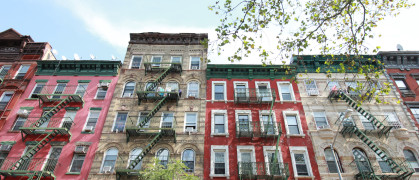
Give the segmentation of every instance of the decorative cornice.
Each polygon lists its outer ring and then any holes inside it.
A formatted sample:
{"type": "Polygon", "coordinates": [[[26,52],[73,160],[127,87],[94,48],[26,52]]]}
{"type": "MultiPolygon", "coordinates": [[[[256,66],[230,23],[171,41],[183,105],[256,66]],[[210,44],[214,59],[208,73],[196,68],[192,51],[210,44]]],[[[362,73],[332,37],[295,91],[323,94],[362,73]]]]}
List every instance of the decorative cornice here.
{"type": "Polygon", "coordinates": [[[145,44],[166,45],[201,45],[201,41],[203,41],[208,38],[208,34],[206,33],[164,33],[152,32],[149,32],[145,33],[131,33],[130,36],[130,44],[145,44]]]}
{"type": "Polygon", "coordinates": [[[38,65],[38,69],[37,70],[36,75],[47,75],[68,76],[116,76],[122,63],[119,61],[95,60],[64,60],[58,61],[60,60],[45,60],[43,61],[37,61],[38,65]]]}
{"type": "Polygon", "coordinates": [[[295,75],[295,66],[289,65],[269,65],[265,66],[259,65],[240,65],[218,64],[207,64],[207,71],[206,75],[207,79],[215,78],[240,79],[251,79],[249,80],[256,79],[292,79],[295,75]]]}

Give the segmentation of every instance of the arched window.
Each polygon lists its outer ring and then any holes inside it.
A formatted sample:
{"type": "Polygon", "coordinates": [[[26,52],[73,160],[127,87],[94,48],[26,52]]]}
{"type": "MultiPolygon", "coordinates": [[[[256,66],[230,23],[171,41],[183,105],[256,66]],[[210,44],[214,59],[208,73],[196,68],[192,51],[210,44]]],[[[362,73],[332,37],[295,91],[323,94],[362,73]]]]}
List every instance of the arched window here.
{"type": "MultiPolygon", "coordinates": [[[[389,164],[384,160],[387,160],[382,158],[377,154],[375,154],[378,164],[379,163],[382,173],[391,173],[393,172],[392,169],[389,164]]],[[[379,152],[380,151],[376,152],[379,153],[379,152]]]]}
{"type": "Polygon", "coordinates": [[[343,173],[343,170],[341,162],[339,157],[336,151],[334,149],[335,156],[333,156],[333,152],[332,152],[331,148],[327,148],[324,150],[325,156],[325,158],[327,162],[328,168],[330,173],[338,173],[338,170],[335,162],[338,162],[337,163],[341,172],[343,173]],[[335,160],[336,158],[336,161],[335,160]]]}
{"type": "Polygon", "coordinates": [[[187,94],[187,98],[190,97],[199,98],[199,83],[196,81],[192,81],[188,83],[187,94]]]}
{"type": "MultiPolygon", "coordinates": [[[[132,150],[129,155],[128,167],[128,169],[130,165],[133,160],[134,160],[141,154],[142,150],[141,148],[136,148],[132,150]]],[[[134,170],[140,170],[141,168],[141,166],[142,162],[139,162],[134,168],[134,170]]]]}
{"type": "Polygon", "coordinates": [[[110,148],[105,152],[105,156],[102,165],[101,172],[104,173],[109,173],[113,171],[115,166],[115,163],[117,159],[118,153],[118,149],[114,148],[110,148]]]}
{"type": "MultiPolygon", "coordinates": [[[[157,91],[158,88],[156,83],[154,82],[147,82],[145,87],[144,91],[157,91]]],[[[157,95],[154,93],[149,93],[148,92],[147,97],[153,97],[157,95]]]]}
{"type": "Polygon", "coordinates": [[[193,150],[189,149],[185,150],[184,150],[182,155],[182,159],[183,163],[190,169],[185,169],[185,172],[194,172],[195,160],[195,152],[193,150]]]}
{"type": "Polygon", "coordinates": [[[169,151],[166,149],[161,149],[157,151],[156,156],[159,160],[161,165],[165,166],[163,167],[166,168],[167,168],[167,166],[169,158],[169,151]]]}
{"type": "Polygon", "coordinates": [[[368,157],[364,151],[360,149],[356,148],[352,150],[355,161],[355,162],[360,173],[366,172],[367,173],[372,172],[372,170],[368,157]]]}
{"type": "Polygon", "coordinates": [[[415,171],[415,172],[419,172],[419,164],[417,159],[414,154],[411,150],[405,150],[407,149],[403,150],[404,155],[406,160],[415,171]]]}
{"type": "Polygon", "coordinates": [[[179,86],[177,82],[175,81],[171,81],[167,83],[166,86],[166,90],[164,91],[171,92],[175,92],[177,93],[179,89],[179,86]]]}
{"type": "Polygon", "coordinates": [[[134,92],[135,86],[135,82],[127,82],[125,85],[124,90],[122,96],[123,97],[132,97],[132,96],[134,92]]]}

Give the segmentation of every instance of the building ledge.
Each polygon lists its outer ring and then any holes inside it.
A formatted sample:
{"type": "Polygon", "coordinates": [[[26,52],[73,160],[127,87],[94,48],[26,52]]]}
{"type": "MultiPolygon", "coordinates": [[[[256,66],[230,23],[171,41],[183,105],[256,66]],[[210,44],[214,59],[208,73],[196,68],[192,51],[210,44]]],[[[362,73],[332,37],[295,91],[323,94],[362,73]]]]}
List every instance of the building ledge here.
{"type": "Polygon", "coordinates": [[[80,175],[82,173],[78,172],[67,172],[66,175],[80,175]]]}

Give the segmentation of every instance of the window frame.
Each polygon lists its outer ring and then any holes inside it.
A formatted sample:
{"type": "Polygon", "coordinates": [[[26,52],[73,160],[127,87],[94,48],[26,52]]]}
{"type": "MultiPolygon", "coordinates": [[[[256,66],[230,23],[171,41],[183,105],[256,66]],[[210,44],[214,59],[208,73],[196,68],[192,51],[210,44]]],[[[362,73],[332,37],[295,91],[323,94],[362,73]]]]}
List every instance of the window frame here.
{"type": "MultiPolygon", "coordinates": [[[[2,79],[6,78],[6,77],[12,66],[13,65],[3,65],[2,67],[1,65],[0,72],[1,73],[4,69],[4,67],[8,66],[6,67],[10,67],[9,68],[5,73],[3,77],[1,78],[0,79],[2,79]]],[[[0,74],[0,78],[2,75],[0,74]]]]}
{"type": "MultiPolygon", "coordinates": [[[[160,126],[158,127],[163,128],[164,119],[166,116],[165,115],[168,114],[170,115],[171,113],[171,116],[167,116],[167,117],[171,117],[172,117],[171,126],[171,128],[176,128],[176,124],[175,123],[176,119],[175,112],[171,112],[165,111],[167,112],[162,112],[162,116],[160,122],[160,126]]],[[[165,128],[167,128],[166,126],[165,128]]]]}
{"type": "MultiPolygon", "coordinates": [[[[264,123],[262,122],[263,118],[261,118],[265,115],[268,115],[269,117],[270,110],[259,110],[259,118],[261,130],[261,132],[264,132],[264,123]]],[[[279,134],[278,123],[275,112],[275,110],[272,110],[272,115],[271,117],[273,121],[275,129],[275,134],[271,134],[273,135],[277,135],[279,134]]],[[[270,133],[269,135],[271,135],[270,133]]]]}
{"type": "Polygon", "coordinates": [[[334,86],[330,87],[330,83],[337,83],[332,85],[336,85],[336,89],[339,90],[337,89],[341,89],[341,87],[339,83],[339,81],[335,80],[329,80],[328,79],[327,84],[326,86],[330,89],[328,90],[332,90],[334,88],[332,87],[334,86]]]}
{"type": "Polygon", "coordinates": [[[193,132],[198,132],[198,113],[196,112],[185,112],[184,121],[184,125],[183,129],[186,134],[187,115],[190,114],[195,114],[195,128],[193,132]]]}
{"type": "Polygon", "coordinates": [[[305,135],[302,128],[301,121],[299,113],[299,111],[283,111],[283,116],[286,130],[287,134],[285,135],[290,136],[300,136],[304,137],[305,135]],[[299,131],[299,134],[290,134],[290,132],[287,120],[287,115],[295,115],[296,117],[296,119],[299,131]]]}
{"type": "Polygon", "coordinates": [[[307,147],[303,146],[291,146],[289,147],[290,151],[290,154],[291,158],[292,166],[294,170],[294,177],[298,178],[299,177],[313,177],[313,174],[310,159],[308,152],[307,147]],[[296,166],[295,154],[302,154],[304,155],[305,163],[306,167],[307,165],[308,174],[307,176],[303,176],[299,175],[298,174],[296,166]]]}
{"type": "Polygon", "coordinates": [[[335,149],[332,150],[330,147],[326,147],[323,151],[327,167],[328,167],[328,172],[331,173],[338,173],[338,172],[340,169],[340,173],[344,173],[345,171],[343,170],[342,161],[341,161],[339,156],[335,149]],[[332,156],[334,152],[334,158],[333,156],[334,160],[333,163],[335,164],[332,164],[336,167],[337,166],[339,166],[339,169],[338,168],[336,172],[331,172],[329,166],[328,162],[330,162],[327,159],[326,150],[330,150],[332,152],[332,156]],[[339,164],[336,164],[336,160],[337,162],[339,164]]]}
{"type": "MultiPolygon", "coordinates": [[[[159,163],[164,166],[164,169],[167,169],[167,165],[168,163],[169,165],[170,157],[170,153],[169,149],[165,148],[161,148],[157,150],[155,156],[155,158],[159,159],[159,163]],[[164,151],[165,151],[169,152],[167,154],[167,163],[166,165],[161,164],[161,159],[159,157],[161,153],[159,154],[157,153],[162,152],[164,151]]],[[[162,157],[164,157],[163,155],[162,157]]]]}
{"type": "MultiPolygon", "coordinates": [[[[143,151],[143,149],[139,147],[136,147],[132,149],[129,153],[128,159],[127,168],[129,168],[129,166],[132,160],[131,161],[131,156],[136,156],[140,155],[143,151]],[[137,155],[133,155],[133,151],[135,150],[139,150],[141,152],[137,155]]],[[[137,170],[141,170],[142,166],[142,160],[136,165],[139,165],[139,169],[135,169],[135,167],[132,169],[137,170]]]]}
{"type": "MultiPolygon", "coordinates": [[[[183,161],[185,151],[188,151],[189,150],[193,152],[193,168],[191,172],[190,169],[185,169],[186,172],[190,173],[194,173],[196,168],[195,169],[196,165],[196,154],[195,150],[194,150],[190,148],[186,149],[184,149],[181,154],[181,161],[184,162],[184,159],[183,161]]],[[[185,165],[186,167],[186,164],[185,165]]]]}
{"type": "Polygon", "coordinates": [[[228,126],[228,117],[227,110],[211,110],[211,136],[224,136],[229,137],[228,126]],[[224,129],[225,133],[215,133],[215,118],[214,118],[216,114],[223,114],[224,118],[224,129]]]}
{"type": "Polygon", "coordinates": [[[27,97],[29,98],[33,98],[32,95],[33,95],[35,90],[38,86],[38,85],[42,85],[41,89],[40,89],[39,93],[37,93],[38,95],[41,91],[42,92],[43,87],[47,84],[44,82],[39,82],[41,83],[36,83],[31,92],[29,96],[27,97]]]}
{"type": "Polygon", "coordinates": [[[201,57],[199,56],[190,56],[189,69],[192,70],[200,70],[201,68],[201,57]],[[198,68],[196,69],[192,69],[192,59],[194,58],[198,58],[198,68]]]}
{"type": "Polygon", "coordinates": [[[136,82],[134,81],[127,81],[124,85],[124,87],[122,91],[121,98],[132,98],[134,94],[135,90],[136,82]],[[133,85],[134,87],[130,96],[124,96],[126,88],[127,88],[128,83],[132,83],[135,85],[133,85]]]}
{"type": "Polygon", "coordinates": [[[410,110],[412,114],[418,123],[419,123],[419,107],[410,107],[410,110]]]}
{"type": "Polygon", "coordinates": [[[278,81],[277,84],[279,97],[281,102],[292,102],[296,101],[295,95],[294,92],[292,83],[285,81],[278,81]],[[291,100],[283,100],[282,92],[281,87],[281,85],[285,85],[283,84],[288,84],[288,87],[290,91],[291,96],[291,100]]]}
{"type": "Polygon", "coordinates": [[[403,156],[407,162],[407,163],[411,164],[409,163],[414,161],[410,161],[406,159],[405,151],[409,151],[413,156],[416,160],[416,164],[418,165],[418,168],[414,168],[416,174],[418,174],[419,172],[419,163],[418,156],[419,155],[415,154],[415,152],[410,149],[403,149],[403,156]]]}
{"type": "Polygon", "coordinates": [[[82,132],[87,132],[85,131],[84,131],[87,126],[89,120],[92,114],[92,112],[98,112],[98,116],[97,120],[95,124],[95,126],[93,126],[93,130],[90,132],[93,133],[95,132],[95,129],[100,118],[100,116],[101,110],[89,110],[88,116],[87,116],[85,124],[82,130],[82,132]]]}
{"type": "Polygon", "coordinates": [[[126,125],[128,118],[128,114],[129,114],[128,112],[124,112],[120,111],[121,112],[117,112],[116,116],[115,116],[113,125],[111,131],[111,132],[116,133],[121,133],[125,132],[126,125]],[[119,114],[126,114],[126,117],[124,122],[124,126],[122,131],[114,131],[117,129],[113,129],[116,127],[116,124],[118,117],[119,114]]]}
{"type": "Polygon", "coordinates": [[[307,95],[311,96],[318,95],[320,94],[319,89],[316,83],[316,80],[314,79],[304,79],[304,83],[305,89],[307,93],[307,95]]]}
{"type": "MultiPolygon", "coordinates": [[[[4,107],[4,109],[0,109],[0,111],[6,111],[7,109],[7,107],[12,99],[13,99],[14,93],[13,91],[4,91],[0,97],[0,102],[3,103],[3,101],[4,97],[8,94],[9,95],[11,95],[9,100],[7,102],[4,107]]],[[[4,102],[6,102],[5,100],[4,102]]]]}
{"type": "Polygon", "coordinates": [[[248,119],[249,128],[248,130],[249,132],[253,132],[252,114],[252,111],[250,110],[235,110],[235,118],[236,122],[235,121],[236,127],[241,123],[236,123],[238,122],[239,122],[239,115],[247,115],[248,119]]]}
{"type": "Polygon", "coordinates": [[[155,63],[162,63],[163,61],[163,56],[161,55],[153,55],[151,58],[151,64],[152,62],[151,67],[158,68],[162,67],[161,66],[161,64],[152,64],[155,63]],[[157,58],[160,57],[160,62],[153,62],[154,58],[157,58]]]}
{"type": "Polygon", "coordinates": [[[212,84],[212,101],[227,101],[227,96],[226,81],[213,81],[212,84]],[[224,88],[223,93],[224,99],[216,100],[215,97],[215,87],[216,85],[220,85],[222,84],[224,88]]]}
{"type": "Polygon", "coordinates": [[[174,63],[173,60],[174,56],[176,58],[176,57],[180,58],[180,62],[178,62],[182,64],[182,56],[181,55],[175,56],[177,55],[173,56],[171,56],[171,63],[174,63]]]}
{"type": "Polygon", "coordinates": [[[77,88],[76,86],[75,94],[77,94],[77,92],[79,89],[79,87],[83,87],[81,86],[86,85],[86,89],[85,87],[84,91],[82,96],[81,94],[81,98],[83,98],[86,93],[87,89],[88,89],[89,83],[78,83],[77,88]]]}
{"type": "Polygon", "coordinates": [[[234,97],[237,97],[237,91],[236,93],[237,85],[245,85],[246,95],[246,97],[247,101],[250,97],[249,96],[249,89],[248,82],[246,81],[235,81],[233,82],[234,88],[234,97]]]}
{"type": "Polygon", "coordinates": [[[252,166],[253,174],[256,174],[257,167],[252,163],[256,163],[256,160],[255,147],[250,145],[246,145],[242,146],[243,145],[237,145],[237,161],[240,162],[244,162],[240,160],[242,160],[241,153],[242,150],[247,151],[245,150],[250,151],[251,151],[251,160],[252,166]]]}
{"type": "Polygon", "coordinates": [[[95,94],[95,99],[100,100],[103,100],[106,99],[108,89],[103,88],[99,87],[98,89],[97,87],[96,96],[95,94]],[[99,91],[100,89],[105,91],[105,97],[104,95],[103,99],[102,98],[98,98],[99,91]]]}
{"type": "MultiPolygon", "coordinates": [[[[19,119],[20,118],[22,117],[18,116],[17,117],[11,129],[11,131],[18,132],[16,131],[20,131],[18,130],[20,129],[14,130],[19,119]]],[[[21,126],[18,128],[23,127],[27,120],[27,117],[23,119],[25,119],[25,120],[22,125],[23,126],[21,126]]],[[[27,114],[31,115],[29,114],[33,111],[32,110],[26,109],[26,110],[30,112],[27,114]]]]}
{"type": "Polygon", "coordinates": [[[200,85],[199,81],[193,80],[191,81],[189,81],[187,85],[187,91],[186,98],[192,97],[197,98],[199,98],[199,93],[200,85]],[[192,83],[196,83],[197,85],[197,91],[196,96],[189,96],[190,92],[190,84],[192,83]]]}
{"type": "Polygon", "coordinates": [[[229,150],[227,145],[212,145],[211,147],[211,151],[210,168],[210,177],[225,177],[229,178],[230,175],[229,170],[229,150]],[[215,152],[224,152],[225,174],[215,174],[215,152]]]}
{"type": "Polygon", "coordinates": [[[21,64],[18,70],[18,72],[17,70],[13,78],[13,79],[17,79],[16,78],[19,74],[21,70],[24,66],[29,66],[28,69],[22,77],[21,79],[23,80],[25,77],[30,68],[31,64],[21,64]]]}
{"type": "MultiPolygon", "coordinates": [[[[107,154],[110,150],[116,150],[116,158],[118,158],[119,153],[119,149],[115,147],[111,147],[107,149],[104,153],[101,165],[99,172],[100,173],[106,173],[103,170],[105,161],[107,154]]],[[[117,159],[116,159],[110,172],[113,173],[115,171],[115,167],[117,159]]]]}
{"type": "Polygon", "coordinates": [[[140,69],[143,62],[143,58],[144,59],[142,55],[132,55],[129,67],[129,69],[140,69]],[[141,58],[140,63],[138,67],[139,68],[133,68],[132,66],[134,61],[133,61],[135,57],[140,57],[141,58]]]}
{"type": "MultiPolygon", "coordinates": [[[[270,174],[270,166],[267,164],[270,163],[268,158],[269,158],[267,153],[269,152],[267,151],[274,151],[275,153],[276,149],[276,146],[263,146],[263,152],[265,165],[266,169],[266,172],[269,176],[270,174]]],[[[278,158],[278,164],[280,168],[284,166],[283,164],[282,166],[283,160],[281,151],[281,147],[279,145],[278,148],[278,152],[277,150],[278,158]]]]}
{"type": "Polygon", "coordinates": [[[255,81],[255,85],[256,93],[257,98],[259,98],[259,86],[262,84],[267,84],[267,88],[270,95],[269,99],[263,100],[263,96],[261,99],[261,101],[272,101],[273,96],[272,93],[272,89],[270,83],[270,81],[255,81]]]}
{"type": "Polygon", "coordinates": [[[330,125],[328,121],[327,116],[325,111],[313,111],[312,113],[314,122],[315,122],[317,130],[321,129],[330,128],[330,125]],[[325,123],[324,127],[320,126],[318,126],[318,124],[316,120],[316,117],[318,118],[320,117],[316,116],[316,114],[317,113],[323,113],[321,114],[325,116],[322,117],[324,117],[326,124],[325,123]],[[323,128],[320,128],[321,127],[323,128]]]}
{"type": "Polygon", "coordinates": [[[74,153],[73,156],[71,163],[68,170],[69,173],[81,173],[82,169],[86,156],[86,154],[78,154],[74,153]],[[84,156],[83,161],[81,164],[80,171],[81,172],[73,172],[71,171],[74,164],[74,162],[76,158],[76,156],[84,156]]]}
{"type": "Polygon", "coordinates": [[[397,88],[400,90],[410,90],[407,84],[404,79],[394,79],[394,83],[395,83],[397,88]],[[400,87],[398,82],[399,82],[403,83],[404,87],[403,89],[400,87]]]}

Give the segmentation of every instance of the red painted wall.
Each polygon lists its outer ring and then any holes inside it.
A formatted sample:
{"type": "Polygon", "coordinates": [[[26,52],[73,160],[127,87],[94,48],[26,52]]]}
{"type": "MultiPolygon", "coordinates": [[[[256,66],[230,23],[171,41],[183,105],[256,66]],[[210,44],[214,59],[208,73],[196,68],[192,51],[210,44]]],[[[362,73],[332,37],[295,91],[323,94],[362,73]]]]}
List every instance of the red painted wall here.
{"type": "MultiPolygon", "coordinates": [[[[88,85],[87,90],[84,96],[84,103],[83,107],[76,103],[71,104],[66,107],[80,107],[80,108],[77,112],[73,125],[70,131],[72,135],[68,144],[64,145],[58,162],[59,164],[56,168],[55,174],[58,179],[66,179],[70,180],[77,179],[87,179],[89,173],[93,162],[94,156],[108,111],[118,77],[116,76],[35,76],[30,82],[22,97],[19,101],[17,106],[13,109],[4,127],[0,132],[0,141],[17,141],[7,157],[20,157],[25,149],[25,142],[30,141],[39,140],[43,137],[28,136],[24,143],[22,140],[20,132],[10,132],[17,118],[16,114],[20,107],[34,107],[29,116],[32,117],[39,117],[42,113],[42,107],[39,107],[39,100],[27,100],[35,85],[37,79],[48,79],[47,85],[56,85],[58,80],[70,80],[66,86],[77,85],[79,80],[91,80],[88,85]],[[83,164],[81,173],[78,175],[65,175],[69,170],[73,156],[76,142],[88,142],[92,143],[89,148],[83,164]],[[81,132],[86,122],[90,107],[101,107],[102,109],[99,116],[94,133],[95,134],[83,134],[81,132]],[[100,100],[94,99],[98,88],[96,87],[100,80],[112,80],[104,100],[100,100]]],[[[49,144],[36,154],[35,154],[34,158],[46,158],[51,147],[49,144]]],[[[67,141],[69,138],[61,136],[53,139],[53,141],[67,141]]],[[[63,109],[53,117],[64,117],[65,110],[63,109]]],[[[19,177],[14,178],[19,180],[19,177]]]]}
{"type": "MultiPolygon", "coordinates": [[[[276,141],[272,138],[236,138],[235,110],[251,110],[252,114],[252,121],[259,121],[259,110],[269,110],[270,106],[267,104],[234,104],[234,81],[248,82],[248,88],[255,88],[255,81],[269,81],[271,89],[275,90],[276,96],[276,100],[279,101],[279,97],[277,85],[277,81],[285,81],[289,82],[289,80],[281,80],[259,79],[250,80],[246,79],[233,79],[229,80],[225,79],[211,79],[207,81],[207,94],[206,115],[204,161],[204,178],[209,180],[210,169],[211,149],[211,145],[228,145],[229,149],[229,165],[230,179],[238,179],[237,172],[237,145],[250,145],[255,147],[256,162],[264,162],[263,146],[276,146],[276,141]],[[211,110],[227,110],[228,118],[228,127],[229,137],[219,136],[211,137],[211,110]],[[212,81],[226,81],[227,96],[227,100],[232,102],[211,102],[212,96],[212,81]]],[[[277,122],[281,122],[282,134],[280,139],[280,143],[282,158],[284,163],[288,163],[290,172],[290,179],[294,179],[294,172],[292,166],[289,148],[289,146],[303,146],[307,147],[313,174],[316,178],[314,179],[320,179],[320,177],[315,159],[312,143],[307,131],[308,129],[300,96],[298,92],[298,88],[296,83],[292,83],[293,89],[297,103],[291,102],[283,102],[285,103],[276,102],[273,108],[277,122]],[[286,131],[282,112],[286,110],[291,111],[299,111],[300,120],[305,137],[286,137],[286,131]]],[[[212,179],[226,179],[224,178],[214,178],[212,179]]]]}

